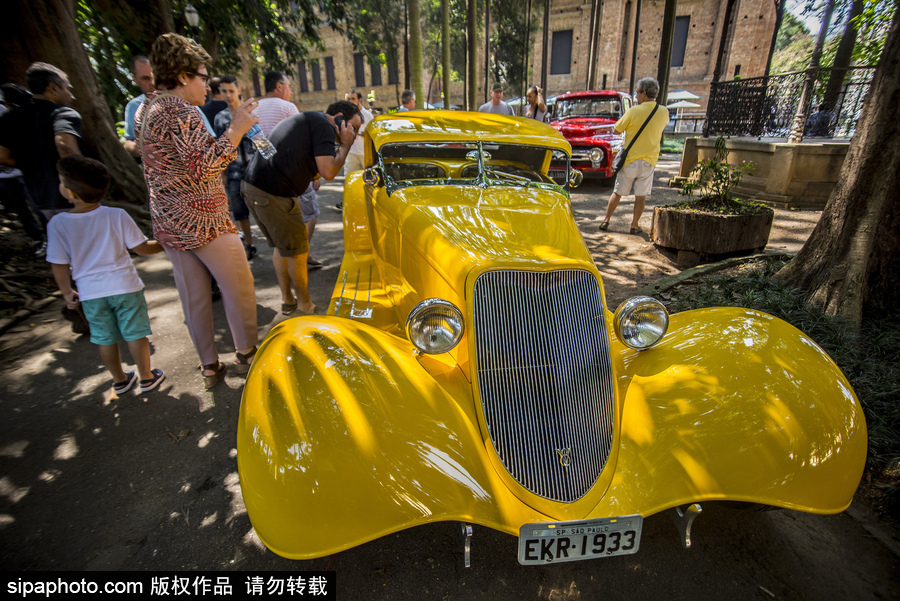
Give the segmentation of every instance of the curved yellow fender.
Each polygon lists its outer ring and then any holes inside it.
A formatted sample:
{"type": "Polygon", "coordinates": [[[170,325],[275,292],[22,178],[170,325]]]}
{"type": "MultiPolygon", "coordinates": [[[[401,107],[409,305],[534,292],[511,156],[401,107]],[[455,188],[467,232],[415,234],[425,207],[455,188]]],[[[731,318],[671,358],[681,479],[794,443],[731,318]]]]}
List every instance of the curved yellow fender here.
{"type": "MultiPolygon", "coordinates": [[[[409,341],[355,321],[336,317],[298,317],[277,325],[259,350],[244,391],[238,430],[238,463],[244,502],[256,532],[270,549],[288,558],[305,559],[327,555],[411,526],[445,520],[467,521],[516,535],[522,523],[574,518],[563,504],[542,503],[540,512],[522,500],[529,498],[506,485],[490,458],[491,445],[479,425],[479,410],[470,384],[450,358],[417,355],[409,341]]],[[[621,345],[610,332],[617,387],[617,428],[613,443],[617,449],[604,470],[614,470],[610,486],[598,485],[576,504],[588,508],[580,518],[654,513],[690,502],[721,499],[755,502],[820,513],[840,512],[849,504],[862,472],[867,445],[863,413],[846,379],[818,345],[788,324],[768,315],[741,309],[710,309],[673,315],[669,333],[658,347],[639,353],[621,345]]]]}

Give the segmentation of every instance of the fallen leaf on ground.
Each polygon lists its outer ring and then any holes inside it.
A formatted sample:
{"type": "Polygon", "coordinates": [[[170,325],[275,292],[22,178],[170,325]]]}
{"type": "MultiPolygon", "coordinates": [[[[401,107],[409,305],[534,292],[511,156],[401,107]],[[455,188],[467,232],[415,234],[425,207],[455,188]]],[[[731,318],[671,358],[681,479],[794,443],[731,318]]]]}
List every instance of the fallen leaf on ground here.
{"type": "Polygon", "coordinates": [[[190,434],[190,430],[186,428],[180,431],[177,435],[173,434],[169,431],[166,431],[175,443],[179,442],[185,438],[190,434]]]}

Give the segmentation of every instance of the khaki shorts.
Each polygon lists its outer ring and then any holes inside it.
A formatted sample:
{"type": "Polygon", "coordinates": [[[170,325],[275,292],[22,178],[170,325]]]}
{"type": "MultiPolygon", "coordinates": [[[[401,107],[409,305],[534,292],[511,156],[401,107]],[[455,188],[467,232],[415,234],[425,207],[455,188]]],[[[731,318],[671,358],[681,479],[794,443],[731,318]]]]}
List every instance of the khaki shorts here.
{"type": "Polygon", "coordinates": [[[307,230],[298,198],[282,197],[269,194],[246,182],[242,182],[241,191],[247,206],[267,240],[268,246],[276,248],[282,256],[295,256],[308,253],[309,249],[307,230]]]}
{"type": "Polygon", "coordinates": [[[654,169],[654,165],[642,160],[635,160],[621,169],[617,175],[614,189],[614,193],[624,196],[631,195],[633,186],[635,196],[649,196],[652,188],[654,169]]]}

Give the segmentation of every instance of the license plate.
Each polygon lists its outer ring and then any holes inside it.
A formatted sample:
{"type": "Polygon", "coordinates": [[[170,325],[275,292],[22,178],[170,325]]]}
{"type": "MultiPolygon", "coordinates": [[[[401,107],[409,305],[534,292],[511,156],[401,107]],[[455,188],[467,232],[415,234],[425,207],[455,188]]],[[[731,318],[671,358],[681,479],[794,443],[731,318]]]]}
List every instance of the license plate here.
{"type": "Polygon", "coordinates": [[[566,170],[549,170],[549,176],[553,179],[566,179],[566,170]]]}
{"type": "Polygon", "coordinates": [[[589,520],[524,524],[520,529],[518,553],[519,563],[523,565],[545,564],[631,554],[638,552],[642,525],[642,517],[638,515],[589,520]]]}

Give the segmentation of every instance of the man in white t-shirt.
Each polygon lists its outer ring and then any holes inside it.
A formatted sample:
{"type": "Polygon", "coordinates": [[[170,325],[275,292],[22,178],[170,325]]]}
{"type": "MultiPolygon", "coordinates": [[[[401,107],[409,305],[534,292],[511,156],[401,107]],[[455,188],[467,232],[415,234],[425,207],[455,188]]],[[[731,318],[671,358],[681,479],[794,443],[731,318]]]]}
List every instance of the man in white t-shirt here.
{"type": "Polygon", "coordinates": [[[345,175],[364,168],[364,142],[363,135],[367,125],[373,118],[373,115],[363,104],[362,96],[359,90],[353,89],[348,96],[348,100],[357,106],[360,110],[362,118],[362,125],[357,133],[357,137],[352,145],[345,163],[345,175]]]}
{"type": "Polygon", "coordinates": [[[513,116],[514,114],[510,106],[502,100],[502,85],[499,83],[495,83],[492,89],[490,101],[480,106],[478,112],[490,113],[513,116]]]}
{"type": "Polygon", "coordinates": [[[292,92],[289,80],[282,72],[273,70],[266,73],[264,81],[264,87],[266,96],[258,101],[258,106],[253,112],[259,119],[258,123],[264,134],[268,137],[277,124],[287,118],[299,113],[296,105],[291,102],[292,92]]]}

